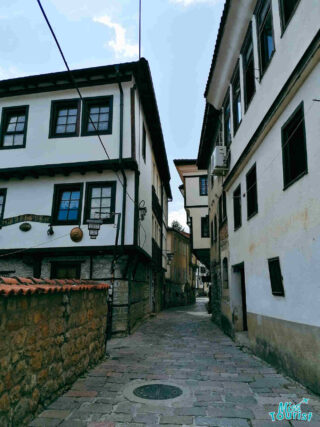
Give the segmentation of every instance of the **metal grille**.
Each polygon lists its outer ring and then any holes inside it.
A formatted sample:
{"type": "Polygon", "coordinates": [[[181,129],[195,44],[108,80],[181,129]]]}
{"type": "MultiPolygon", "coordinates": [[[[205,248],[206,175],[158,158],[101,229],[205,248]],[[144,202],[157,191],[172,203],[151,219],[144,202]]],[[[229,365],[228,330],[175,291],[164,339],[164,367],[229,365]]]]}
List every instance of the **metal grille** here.
{"type": "Polygon", "coordinates": [[[179,397],[183,393],[181,389],[177,387],[169,385],[163,384],[153,384],[151,385],[147,385],[136,388],[133,392],[136,396],[143,399],[156,400],[162,400],[171,399],[179,397]]]}

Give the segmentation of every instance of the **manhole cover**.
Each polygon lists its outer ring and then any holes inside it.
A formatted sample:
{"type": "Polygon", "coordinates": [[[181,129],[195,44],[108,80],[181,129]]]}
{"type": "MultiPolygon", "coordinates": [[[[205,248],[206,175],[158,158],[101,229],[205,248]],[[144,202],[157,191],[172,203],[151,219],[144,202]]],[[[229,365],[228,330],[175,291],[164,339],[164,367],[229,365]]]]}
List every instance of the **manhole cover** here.
{"type": "Polygon", "coordinates": [[[146,385],[138,387],[133,391],[133,394],[138,397],[143,399],[156,400],[161,400],[172,399],[180,396],[184,392],[179,388],[174,386],[163,384],[153,384],[151,385],[146,385]]]}

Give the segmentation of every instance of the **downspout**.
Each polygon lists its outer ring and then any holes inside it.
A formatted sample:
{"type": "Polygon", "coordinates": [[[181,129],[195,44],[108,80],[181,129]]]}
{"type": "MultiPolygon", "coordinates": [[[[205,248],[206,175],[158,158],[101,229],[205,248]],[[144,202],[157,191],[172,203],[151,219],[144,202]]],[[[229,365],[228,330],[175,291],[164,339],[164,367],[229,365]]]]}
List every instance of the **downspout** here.
{"type": "Polygon", "coordinates": [[[119,153],[119,163],[120,169],[123,179],[123,193],[122,210],[122,214],[121,237],[121,241],[122,251],[125,243],[125,231],[126,209],[126,204],[127,182],[127,178],[123,166],[123,119],[124,97],[123,90],[120,80],[118,83],[120,94],[120,130],[119,153]]]}

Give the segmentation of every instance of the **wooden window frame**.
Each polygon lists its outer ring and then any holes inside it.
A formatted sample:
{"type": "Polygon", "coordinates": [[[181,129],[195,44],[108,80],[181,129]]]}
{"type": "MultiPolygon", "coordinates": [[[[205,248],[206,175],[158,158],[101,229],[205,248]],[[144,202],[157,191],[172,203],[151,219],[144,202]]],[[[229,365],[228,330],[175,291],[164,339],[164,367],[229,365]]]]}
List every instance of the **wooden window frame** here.
{"type": "MultiPolygon", "coordinates": [[[[110,213],[115,213],[116,197],[116,181],[95,181],[86,183],[85,198],[85,204],[84,213],[83,224],[87,224],[87,222],[90,218],[90,205],[92,190],[93,187],[98,187],[111,188],[111,202],[110,213]]],[[[109,218],[103,219],[103,224],[114,224],[115,220],[115,216],[114,215],[109,218]]]]}
{"type": "Polygon", "coordinates": [[[285,295],[283,283],[283,279],[279,257],[276,257],[268,259],[268,265],[270,281],[272,294],[275,296],[279,296],[284,297],[285,295]],[[276,283],[275,280],[276,280],[274,276],[272,276],[271,268],[270,267],[271,263],[277,263],[278,270],[277,272],[280,277],[280,281],[276,283]]]}
{"type": "Polygon", "coordinates": [[[81,128],[81,136],[104,135],[112,134],[113,116],[113,95],[109,95],[107,96],[87,97],[83,99],[82,113],[81,128]],[[108,102],[109,110],[109,115],[108,130],[98,130],[88,131],[89,117],[89,107],[95,105],[99,106],[106,101],[108,102]]]}
{"type": "Polygon", "coordinates": [[[242,225],[242,212],[241,193],[241,184],[239,184],[236,188],[233,193],[233,201],[234,221],[234,231],[238,230],[242,225]],[[239,219],[239,222],[236,221],[237,215],[236,210],[237,206],[239,209],[238,215],[239,219]],[[239,200],[238,204],[236,204],[235,200],[239,200]],[[239,192],[239,196],[238,194],[239,192]]]}
{"type": "Polygon", "coordinates": [[[256,92],[256,85],[255,70],[254,49],[253,40],[252,23],[250,23],[245,38],[241,51],[242,59],[243,78],[244,112],[246,113],[251,102],[256,92]],[[246,53],[250,45],[252,46],[252,54],[250,55],[250,59],[252,56],[253,68],[253,74],[254,90],[250,99],[247,99],[247,81],[246,77],[249,69],[248,64],[246,58],[246,53]]]}
{"type": "Polygon", "coordinates": [[[0,149],[4,150],[9,149],[16,149],[25,148],[26,146],[27,129],[28,125],[29,109],[29,105],[20,105],[22,106],[4,107],[2,109],[1,123],[0,138],[0,149]],[[5,146],[3,145],[4,141],[4,137],[6,134],[5,128],[8,121],[8,116],[11,116],[10,115],[18,112],[22,112],[23,111],[25,115],[25,125],[23,135],[23,144],[14,146],[5,146]]]}
{"type": "Polygon", "coordinates": [[[259,59],[259,63],[260,81],[261,81],[271,62],[276,50],[274,32],[274,28],[272,8],[272,0],[260,0],[255,10],[254,14],[256,18],[257,36],[258,47],[259,59]],[[273,50],[269,59],[263,67],[263,61],[261,41],[261,37],[262,31],[265,26],[266,20],[269,13],[271,14],[272,28],[273,50]],[[261,24],[259,18],[259,14],[264,6],[266,1],[267,1],[269,5],[268,10],[261,24]]]}
{"type": "Polygon", "coordinates": [[[208,238],[210,237],[210,233],[209,216],[207,215],[203,217],[201,217],[201,238],[208,238]],[[204,221],[207,221],[208,223],[208,231],[207,235],[204,235],[204,221]]]}
{"type": "Polygon", "coordinates": [[[246,188],[247,208],[247,220],[249,220],[258,213],[258,200],[257,181],[257,174],[256,163],[255,163],[246,174],[246,188]],[[256,178],[255,182],[254,186],[255,184],[254,190],[255,188],[255,209],[250,212],[249,211],[249,202],[248,191],[250,191],[254,188],[249,188],[248,183],[248,179],[250,178],[250,174],[254,171],[255,171],[255,178],[256,178]]]}
{"type": "Polygon", "coordinates": [[[233,130],[234,137],[241,124],[242,120],[242,106],[240,76],[240,70],[239,61],[237,61],[237,64],[233,73],[233,75],[231,81],[232,103],[232,108],[233,130]],[[240,105],[241,115],[239,118],[237,109],[238,105],[235,89],[235,88],[239,86],[239,92],[238,96],[240,97],[240,105]]]}
{"type": "Polygon", "coordinates": [[[80,99],[66,99],[62,100],[55,100],[51,102],[50,124],[49,127],[49,139],[58,138],[78,137],[80,132],[80,117],[81,103],[80,99]],[[69,133],[56,133],[56,128],[58,115],[58,111],[64,107],[69,108],[72,106],[77,109],[77,113],[76,126],[75,132],[69,133]]]}
{"type": "MultiPolygon", "coordinates": [[[[299,180],[308,173],[308,159],[307,152],[306,135],[305,122],[304,105],[303,100],[290,116],[284,124],[281,129],[282,151],[283,175],[283,181],[284,185],[283,190],[285,190],[293,184],[299,180]],[[290,180],[287,181],[286,173],[287,165],[286,167],[285,149],[288,143],[288,139],[285,139],[285,132],[287,127],[294,118],[301,110],[303,120],[300,122],[303,127],[303,132],[304,138],[303,142],[303,147],[305,166],[304,170],[299,174],[290,180]]],[[[296,126],[295,131],[298,127],[296,126]]],[[[293,135],[292,133],[290,137],[293,135]]]]}
{"type": "Polygon", "coordinates": [[[199,195],[202,196],[206,196],[208,195],[208,176],[204,175],[199,177],[199,195]],[[201,182],[202,180],[206,180],[207,184],[206,185],[206,189],[207,191],[204,193],[202,193],[202,189],[201,182]]]}
{"type": "Polygon", "coordinates": [[[292,11],[291,14],[286,22],[285,23],[284,4],[284,0],[279,0],[279,10],[281,25],[281,32],[282,30],[281,36],[283,35],[290,22],[294,15],[298,7],[301,0],[297,0],[297,2],[292,11]]]}
{"type": "Polygon", "coordinates": [[[74,266],[76,269],[76,277],[73,279],[80,279],[81,277],[81,261],[52,261],[51,264],[50,278],[52,279],[56,279],[56,272],[59,267],[65,268],[74,266]]]}
{"type": "Polygon", "coordinates": [[[52,209],[52,225],[58,226],[63,225],[76,225],[81,224],[82,211],[83,189],[83,183],[68,183],[64,184],[55,184],[54,189],[52,209]],[[73,220],[59,221],[57,217],[59,210],[59,204],[61,191],[73,190],[78,187],[80,194],[79,206],[78,210],[79,214],[77,219],[73,220]]]}

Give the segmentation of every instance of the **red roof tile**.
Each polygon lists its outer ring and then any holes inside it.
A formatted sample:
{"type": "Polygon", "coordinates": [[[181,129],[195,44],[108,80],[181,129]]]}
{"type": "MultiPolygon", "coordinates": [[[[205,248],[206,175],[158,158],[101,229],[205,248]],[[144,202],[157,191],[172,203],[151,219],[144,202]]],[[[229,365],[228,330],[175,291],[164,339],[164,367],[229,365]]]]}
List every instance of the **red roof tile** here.
{"type": "Polygon", "coordinates": [[[43,294],[63,292],[90,290],[107,290],[111,285],[104,283],[100,283],[93,280],[59,279],[40,279],[29,277],[28,278],[22,277],[0,277],[0,296],[22,295],[43,294]]]}

